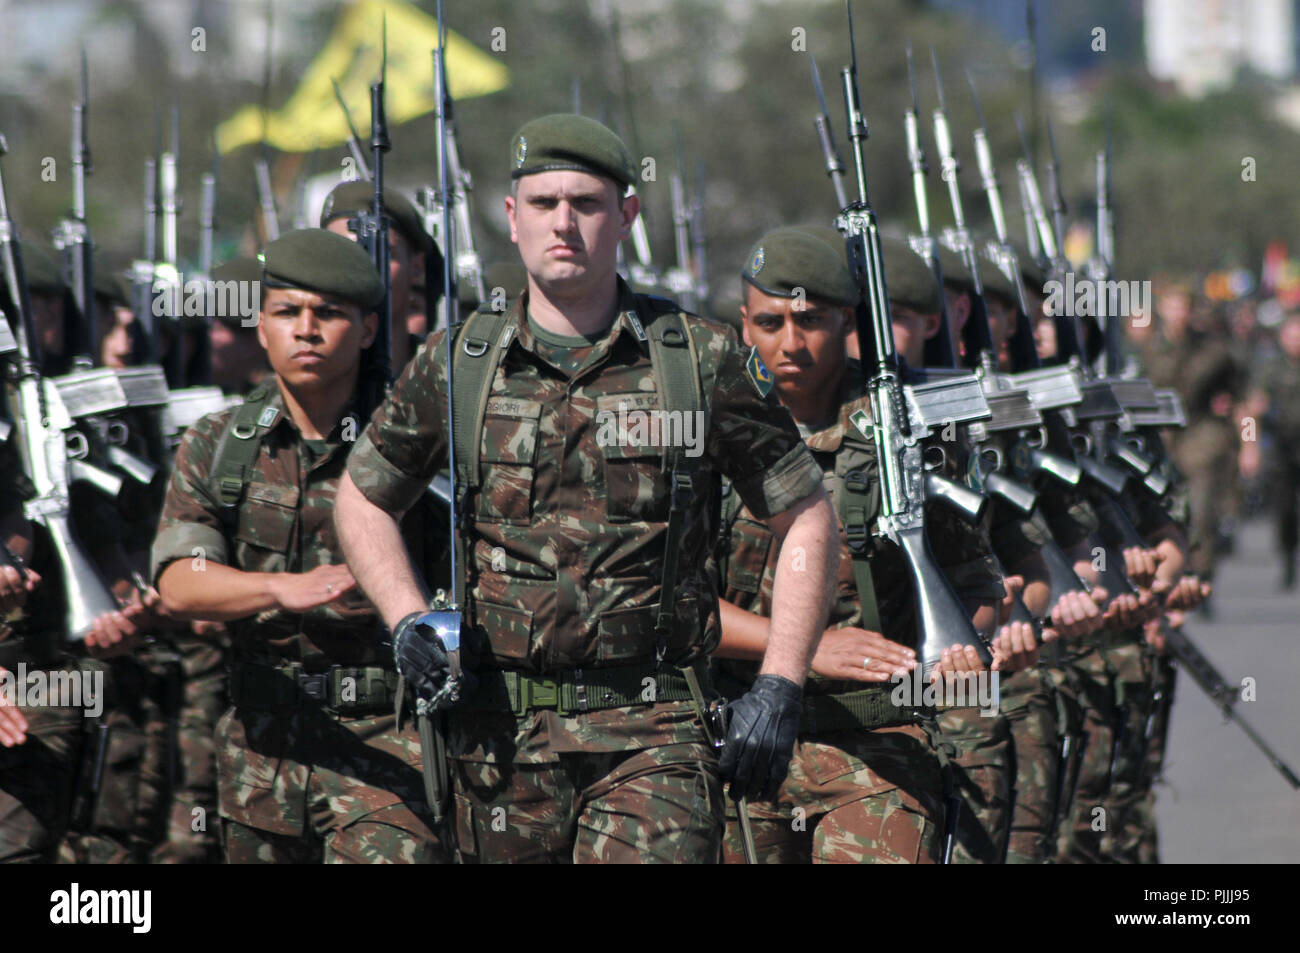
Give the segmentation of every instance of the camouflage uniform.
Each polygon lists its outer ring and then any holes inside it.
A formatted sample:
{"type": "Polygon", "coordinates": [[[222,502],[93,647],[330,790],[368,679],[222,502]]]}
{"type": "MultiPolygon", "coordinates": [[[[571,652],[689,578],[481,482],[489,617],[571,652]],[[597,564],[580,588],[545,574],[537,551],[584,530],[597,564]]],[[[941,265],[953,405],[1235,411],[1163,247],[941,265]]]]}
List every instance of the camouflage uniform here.
{"type": "MultiPolygon", "coordinates": [[[[1001,678],[1001,714],[1008,719],[1014,762],[1012,809],[1005,862],[1009,863],[1046,863],[1054,856],[1059,769],[1058,697],[1045,665],[1001,678]]],[[[1051,540],[1050,530],[1040,514],[1025,520],[1012,514],[1010,508],[995,499],[992,532],[994,549],[1010,572],[1051,540]]]]}
{"type": "MultiPolygon", "coordinates": [[[[219,804],[228,862],[429,862],[441,856],[440,843],[424,801],[418,742],[413,726],[398,731],[393,714],[365,699],[392,696],[397,679],[379,620],[365,597],[355,591],[330,604],[302,613],[272,611],[230,623],[233,647],[232,703],[218,723],[216,752],[219,804]],[[328,692],[338,713],[313,700],[328,692]]],[[[238,506],[225,509],[211,483],[214,454],[234,410],[205,416],[186,433],[177,455],[152,555],[153,580],[175,561],[184,560],[199,572],[209,560],[250,572],[300,572],[343,561],[331,515],[347,449],[342,433],[356,422],[346,415],[323,442],[304,440],[286,409],[277,385],[250,394],[275,415],[263,434],[238,506]]],[[[415,507],[402,526],[416,566],[423,566],[445,534],[424,505],[415,507]]]]}
{"type": "MultiPolygon", "coordinates": [[[[932,863],[938,861],[944,812],[941,763],[923,726],[921,711],[890,706],[893,725],[866,729],[860,720],[830,713],[849,696],[877,695],[888,701],[894,686],[831,680],[812,674],[806,687],[803,723],[788,776],[774,803],[748,805],[758,857],[763,863],[932,863]]],[[[747,611],[770,617],[778,550],[773,536],[732,493],[724,499],[724,530],[719,557],[725,583],[723,598],[747,611]]],[[[821,469],[829,496],[839,504],[840,474],[861,469],[878,500],[878,472],[874,444],[850,422],[857,410],[871,411],[859,365],[852,361],[846,371],[840,415],[832,425],[815,431],[799,426],[821,469]]],[[[980,600],[1002,592],[979,535],[937,509],[931,532],[934,548],[962,596],[980,600]]],[[[872,574],[886,636],[904,645],[916,646],[915,617],[903,556],[891,543],[873,537],[872,574]]],[[[841,556],[831,627],[864,626],[847,538],[842,535],[841,556]]],[[[746,690],[759,670],[756,663],[721,659],[715,663],[723,693],[736,698],[746,690]]],[[[727,863],[744,863],[743,845],[734,802],[729,801],[726,847],[727,863]]]]}
{"type": "Polygon", "coordinates": [[[1300,545],[1300,398],[1300,364],[1280,352],[1264,369],[1255,388],[1268,395],[1269,409],[1263,423],[1272,438],[1273,450],[1271,487],[1276,500],[1277,542],[1284,561],[1284,579],[1293,579],[1297,550],[1300,545]]]}
{"type": "Polygon", "coordinates": [[[1219,525],[1224,515],[1231,515],[1236,484],[1239,436],[1231,419],[1215,416],[1210,405],[1216,394],[1227,392],[1236,398],[1240,388],[1239,371],[1226,338],[1190,333],[1174,343],[1157,334],[1142,356],[1152,384],[1159,388],[1171,387],[1178,391],[1187,414],[1187,427],[1173,436],[1169,448],[1171,458],[1187,479],[1190,511],[1188,571],[1207,581],[1213,581],[1219,525]]]}
{"type": "MultiPolygon", "coordinates": [[[[620,280],[617,316],[608,330],[591,339],[556,338],[526,318],[527,294],[512,303],[501,340],[505,342],[481,429],[481,488],[467,503],[467,666],[477,671],[482,689],[447,717],[459,850],[464,861],[717,861],[721,848],[722,795],[715,754],[684,695],[669,701],[651,693],[641,705],[602,707],[594,687],[589,711],[538,698],[517,704],[487,698],[488,690],[551,678],[571,686],[601,679],[666,683],[668,666],[656,675],[657,617],[670,497],[658,442],[609,425],[619,409],[650,410],[660,406],[644,326],[672,303],[635,296],[620,280]]],[[[704,565],[716,531],[707,490],[718,473],[731,479],[744,499],[764,518],[784,512],[816,490],[821,475],[775,397],[760,398],[745,372],[745,356],[729,333],[711,322],[688,315],[709,420],[677,555],[675,616],[663,646],[665,661],[681,666],[702,660],[720,638],[716,588],[704,565]]],[[[363,494],[390,513],[402,511],[446,461],[446,348],[442,332],[430,336],[373,420],[349,459],[349,473],[363,494]]]]}
{"type": "MultiPolygon", "coordinates": [[[[69,823],[87,720],[81,708],[40,705],[21,709],[28,722],[26,742],[13,748],[0,748],[0,863],[53,862],[69,823]]],[[[0,618],[0,664],[15,680],[22,671],[47,674],[79,672],[94,665],[75,659],[62,647],[64,591],[57,559],[45,533],[34,532],[25,563],[43,577],[16,617],[0,618]]],[[[0,444],[0,519],[14,521],[31,486],[21,474],[14,443],[0,444]]]]}

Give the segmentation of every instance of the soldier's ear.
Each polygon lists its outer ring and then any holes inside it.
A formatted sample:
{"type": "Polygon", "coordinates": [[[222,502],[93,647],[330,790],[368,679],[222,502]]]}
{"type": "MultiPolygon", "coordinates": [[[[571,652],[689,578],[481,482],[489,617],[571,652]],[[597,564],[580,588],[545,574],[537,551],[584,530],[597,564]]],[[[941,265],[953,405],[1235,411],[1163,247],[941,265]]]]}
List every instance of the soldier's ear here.
{"type": "Polygon", "coordinates": [[[264,311],[259,311],[257,324],[256,327],[257,339],[264,352],[268,349],[265,333],[265,328],[264,311]]]}
{"type": "Polygon", "coordinates": [[[942,315],[938,313],[929,313],[925,315],[924,338],[928,340],[935,337],[939,331],[942,318],[942,315]]]}
{"type": "Polygon", "coordinates": [[[518,237],[515,214],[516,210],[516,203],[514,195],[507,195],[504,200],[505,204],[505,209],[509,223],[510,235],[510,240],[514,243],[518,244],[518,237]]]}
{"type": "Polygon", "coordinates": [[[378,315],[376,311],[371,311],[362,317],[363,332],[361,346],[363,349],[370,346],[376,338],[379,325],[378,315]]]}
{"type": "Polygon", "coordinates": [[[639,213],[640,207],[639,196],[632,194],[624,198],[620,211],[621,219],[620,238],[625,239],[629,237],[632,225],[639,213]]]}
{"type": "Polygon", "coordinates": [[[749,326],[747,318],[747,310],[746,306],[742,304],[739,309],[742,320],[741,329],[743,342],[746,346],[753,347],[753,343],[750,337],[749,326]]]}

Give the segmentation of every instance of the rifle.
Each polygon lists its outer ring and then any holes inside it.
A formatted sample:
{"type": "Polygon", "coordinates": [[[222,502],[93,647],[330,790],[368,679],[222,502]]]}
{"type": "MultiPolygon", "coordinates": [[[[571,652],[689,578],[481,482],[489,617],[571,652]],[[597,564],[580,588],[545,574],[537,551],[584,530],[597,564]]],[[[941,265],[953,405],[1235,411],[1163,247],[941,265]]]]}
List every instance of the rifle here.
{"type": "Polygon", "coordinates": [[[670,175],[670,189],[673,219],[676,266],[668,269],[664,276],[666,285],[688,312],[698,312],[699,305],[695,292],[696,286],[691,270],[690,214],[687,207],[683,177],[683,157],[679,125],[674,121],[676,168],[670,175]]]}
{"type": "Polygon", "coordinates": [[[371,144],[373,197],[370,209],[359,213],[348,221],[348,228],[371,256],[372,262],[383,282],[384,295],[378,308],[379,329],[371,348],[370,372],[363,386],[365,392],[363,400],[366,414],[382,402],[392,379],[389,222],[384,203],[384,154],[391,149],[384,104],[387,58],[386,22],[384,18],[380,79],[371,84],[371,144]]]}
{"type": "Polygon", "coordinates": [[[335,98],[343,113],[349,131],[348,148],[362,180],[369,181],[373,178],[365,157],[358,132],[336,79],[331,77],[335,98]]]}
{"type": "Polygon", "coordinates": [[[61,253],[64,273],[72,290],[78,341],[70,342],[75,356],[74,367],[87,370],[97,362],[95,351],[99,344],[96,322],[91,238],[87,221],[86,176],[93,171],[87,135],[88,73],[84,47],[80,54],[80,100],[73,105],[70,152],[73,175],[73,202],[70,216],[60,219],[54,235],[54,243],[61,253]]]}
{"type": "MultiPolygon", "coordinates": [[[[11,417],[20,433],[19,448],[23,469],[35,489],[35,496],[24,503],[24,517],[47,528],[61,567],[66,594],[65,633],[69,641],[83,641],[97,616],[118,610],[118,605],[81,546],[73,526],[69,496],[69,480],[74,478],[82,461],[69,461],[65,432],[73,427],[56,388],[42,375],[40,349],[15,224],[9,210],[3,175],[0,171],[0,257],[6,289],[15,314],[16,374],[6,375],[11,417]]],[[[7,144],[0,134],[0,158],[7,153],[7,144]]]]}
{"type": "MultiPolygon", "coordinates": [[[[880,471],[881,504],[876,533],[900,547],[913,583],[919,626],[918,653],[923,681],[930,677],[945,647],[973,644],[985,665],[991,665],[993,655],[975,630],[959,598],[936,563],[925,530],[925,506],[930,500],[945,499],[973,520],[983,511],[983,497],[925,467],[922,452],[943,449],[922,444],[942,425],[985,419],[990,415],[979,382],[972,378],[904,386],[894,342],[878,227],[868,196],[864,149],[868,133],[859,98],[851,3],[847,0],[851,62],[842,72],[847,124],[854,154],[858,199],[842,209],[836,225],[845,236],[848,264],[861,293],[854,311],[865,368],[870,345],[874,341],[874,374],[867,386],[872,409],[870,424],[861,413],[854,422],[864,432],[869,425],[876,447],[880,471]]],[[[850,538],[849,546],[859,551],[869,543],[866,538],[850,538]]]]}
{"type": "Polygon", "coordinates": [[[199,271],[206,278],[210,278],[213,264],[213,244],[216,225],[216,193],[219,171],[219,154],[214,140],[212,144],[213,148],[212,170],[202,174],[200,180],[200,236],[199,271]]]}
{"type": "Polygon", "coordinates": [[[815,57],[809,53],[812,78],[820,110],[814,118],[814,123],[823,154],[827,173],[833,184],[839,209],[846,208],[849,203],[844,185],[845,167],[843,160],[835,146],[829,113],[815,57]]]}
{"type": "Polygon", "coordinates": [[[1229,685],[1217,669],[1194,644],[1181,627],[1166,629],[1166,644],[1179,663],[1213,702],[1219,707],[1225,721],[1231,720],[1240,726],[1250,739],[1293,788],[1300,788],[1300,780],[1295,773],[1271,748],[1245,718],[1234,709],[1239,697],[1236,690],[1229,685]]]}
{"type": "MultiPolygon", "coordinates": [[[[443,246],[444,254],[453,258],[458,281],[467,281],[472,285],[478,304],[487,300],[483,265],[474,243],[469,202],[469,196],[473,189],[472,176],[461,166],[456,136],[454,113],[454,102],[450,94],[444,55],[439,51],[435,57],[435,67],[437,71],[437,88],[440,92],[439,120],[442,124],[438,140],[440,162],[446,166],[450,192],[442,192],[441,203],[450,207],[454,218],[455,232],[447,232],[448,244],[443,246]]],[[[440,226],[436,235],[442,239],[444,229],[440,226]]]]}
{"type": "MultiPolygon", "coordinates": [[[[906,56],[912,107],[904,112],[904,122],[917,216],[920,233],[909,240],[914,251],[928,263],[939,290],[943,289],[943,274],[939,259],[937,242],[931,231],[926,180],[928,166],[920,138],[918,101],[913,66],[911,42],[906,45],[906,56]]],[[[937,335],[926,343],[926,365],[957,368],[957,354],[952,340],[945,295],[940,294],[940,325],[937,335]]]]}
{"type": "Polygon", "coordinates": [[[707,260],[707,243],[704,216],[706,183],[704,163],[701,158],[697,164],[697,188],[691,210],[690,223],[696,273],[696,282],[695,291],[697,303],[703,308],[710,298],[710,289],[708,283],[707,260]]]}
{"type": "Polygon", "coordinates": [[[278,219],[269,166],[269,149],[267,143],[267,130],[272,67],[271,54],[273,0],[267,0],[265,20],[266,24],[266,53],[264,59],[261,113],[262,137],[258,156],[254,163],[256,188],[263,221],[264,245],[279,238],[278,219]]]}

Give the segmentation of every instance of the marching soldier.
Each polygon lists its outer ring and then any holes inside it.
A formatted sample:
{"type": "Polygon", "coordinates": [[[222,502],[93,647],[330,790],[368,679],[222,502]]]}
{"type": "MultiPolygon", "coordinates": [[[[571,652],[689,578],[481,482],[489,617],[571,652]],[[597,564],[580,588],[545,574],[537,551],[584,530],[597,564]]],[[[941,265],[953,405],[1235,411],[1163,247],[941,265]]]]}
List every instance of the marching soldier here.
{"type": "MultiPolygon", "coordinates": [[[[413,726],[398,727],[393,711],[399,682],[375,614],[342,561],[331,520],[335,491],[360,420],[355,400],[362,350],[374,341],[382,283],[362,249],[322,229],[291,232],[264,250],[259,337],[273,370],[273,381],[254,389],[240,408],[205,417],[187,432],[177,456],[152,554],[153,574],[165,605],[182,618],[227,621],[232,631],[231,708],[221,717],[217,735],[218,780],[225,852],[228,862],[432,862],[443,855],[421,792],[418,744],[413,726]]],[[[403,524],[418,566],[441,537],[427,509],[417,506],[403,524]]]]}
{"type": "Polygon", "coordinates": [[[401,550],[395,523],[446,460],[448,388],[470,425],[456,428],[455,462],[466,510],[462,541],[466,626],[462,665],[479,683],[445,714],[459,852],[467,862],[718,861],[722,842],[722,781],[731,779],[733,795],[772,795],[784,776],[797,730],[801,684],[827,612],[836,537],[819,470],[775,397],[761,398],[746,374],[744,355],[722,327],[681,313],[670,301],[636,295],[616,275],[617,243],[628,236],[640,202],[626,193],[636,174],[626,145],[605,126],[579,115],[551,115],[525,123],[511,142],[513,189],[505,207],[529,284],[507,313],[477,312],[456,337],[454,383],[449,383],[444,333],[433,333],[353,451],[335,513],[350,565],[393,628],[400,669],[427,700],[444,687],[454,652],[422,619],[430,600],[401,550]],[[716,593],[705,563],[716,527],[708,516],[715,475],[728,476],[742,499],[800,558],[801,573],[786,559],[777,567],[771,636],[754,687],[730,707],[731,724],[720,764],[701,719],[708,717],[706,654],[717,640],[716,593]]]}
{"type": "MultiPolygon", "coordinates": [[[[748,812],[760,862],[936,863],[944,819],[942,762],[932,745],[933,711],[892,702],[893,684],[916,668],[915,622],[903,556],[888,544],[877,540],[867,559],[856,559],[842,536],[835,605],[813,661],[791,773],[772,804],[751,804],[748,812]],[[871,586],[872,599],[860,599],[860,586],[871,586]]],[[[743,338],[753,349],[749,368],[756,388],[774,390],[795,418],[841,516],[854,513],[856,501],[875,499],[875,446],[850,418],[869,406],[860,367],[846,358],[846,338],[857,293],[846,266],[843,241],[802,226],[771,231],[752,250],[744,273],[743,338]],[[853,485],[854,473],[868,475],[864,488],[853,485]]],[[[734,494],[725,496],[719,562],[724,583],[723,638],[717,654],[720,684],[726,694],[737,696],[751,683],[766,640],[778,554],[771,534],[734,494]]],[[[972,607],[1003,592],[978,531],[941,517],[931,531],[935,549],[960,592],[972,607]]],[[[901,297],[890,301],[903,321],[914,321],[918,344],[939,328],[909,290],[905,264],[886,258],[892,296],[896,275],[901,297]]],[[[983,668],[972,646],[946,651],[940,670],[975,671],[983,668]]],[[[728,817],[727,862],[743,862],[743,831],[735,811],[728,817]]],[[[994,662],[998,669],[1027,664],[1021,649],[994,662]]]]}

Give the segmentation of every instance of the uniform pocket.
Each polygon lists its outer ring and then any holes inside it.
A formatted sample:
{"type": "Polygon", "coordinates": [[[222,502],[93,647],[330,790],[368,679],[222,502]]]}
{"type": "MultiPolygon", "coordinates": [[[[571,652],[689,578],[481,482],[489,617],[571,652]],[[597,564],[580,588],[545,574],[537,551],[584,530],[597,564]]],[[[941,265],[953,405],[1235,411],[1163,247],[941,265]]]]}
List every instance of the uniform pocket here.
{"type": "Polygon", "coordinates": [[[485,635],[486,650],[495,662],[516,662],[527,659],[530,651],[533,616],[531,611],[475,600],[476,620],[485,635]]]}
{"type": "Polygon", "coordinates": [[[669,507],[667,474],[663,470],[663,442],[666,436],[661,429],[658,394],[633,392],[607,395],[597,398],[598,443],[603,454],[606,488],[607,517],[616,522],[642,521],[663,522],[667,520],[669,507]]]}
{"type": "Polygon", "coordinates": [[[239,508],[235,538],[238,542],[282,554],[287,553],[292,541],[298,515],[299,488],[260,483],[248,485],[243,504],[239,508]]]}
{"type": "Polygon", "coordinates": [[[540,402],[511,398],[491,398],[487,405],[480,448],[482,483],[478,496],[477,517],[483,521],[512,524],[527,524],[529,520],[541,407],[540,402]]]}

